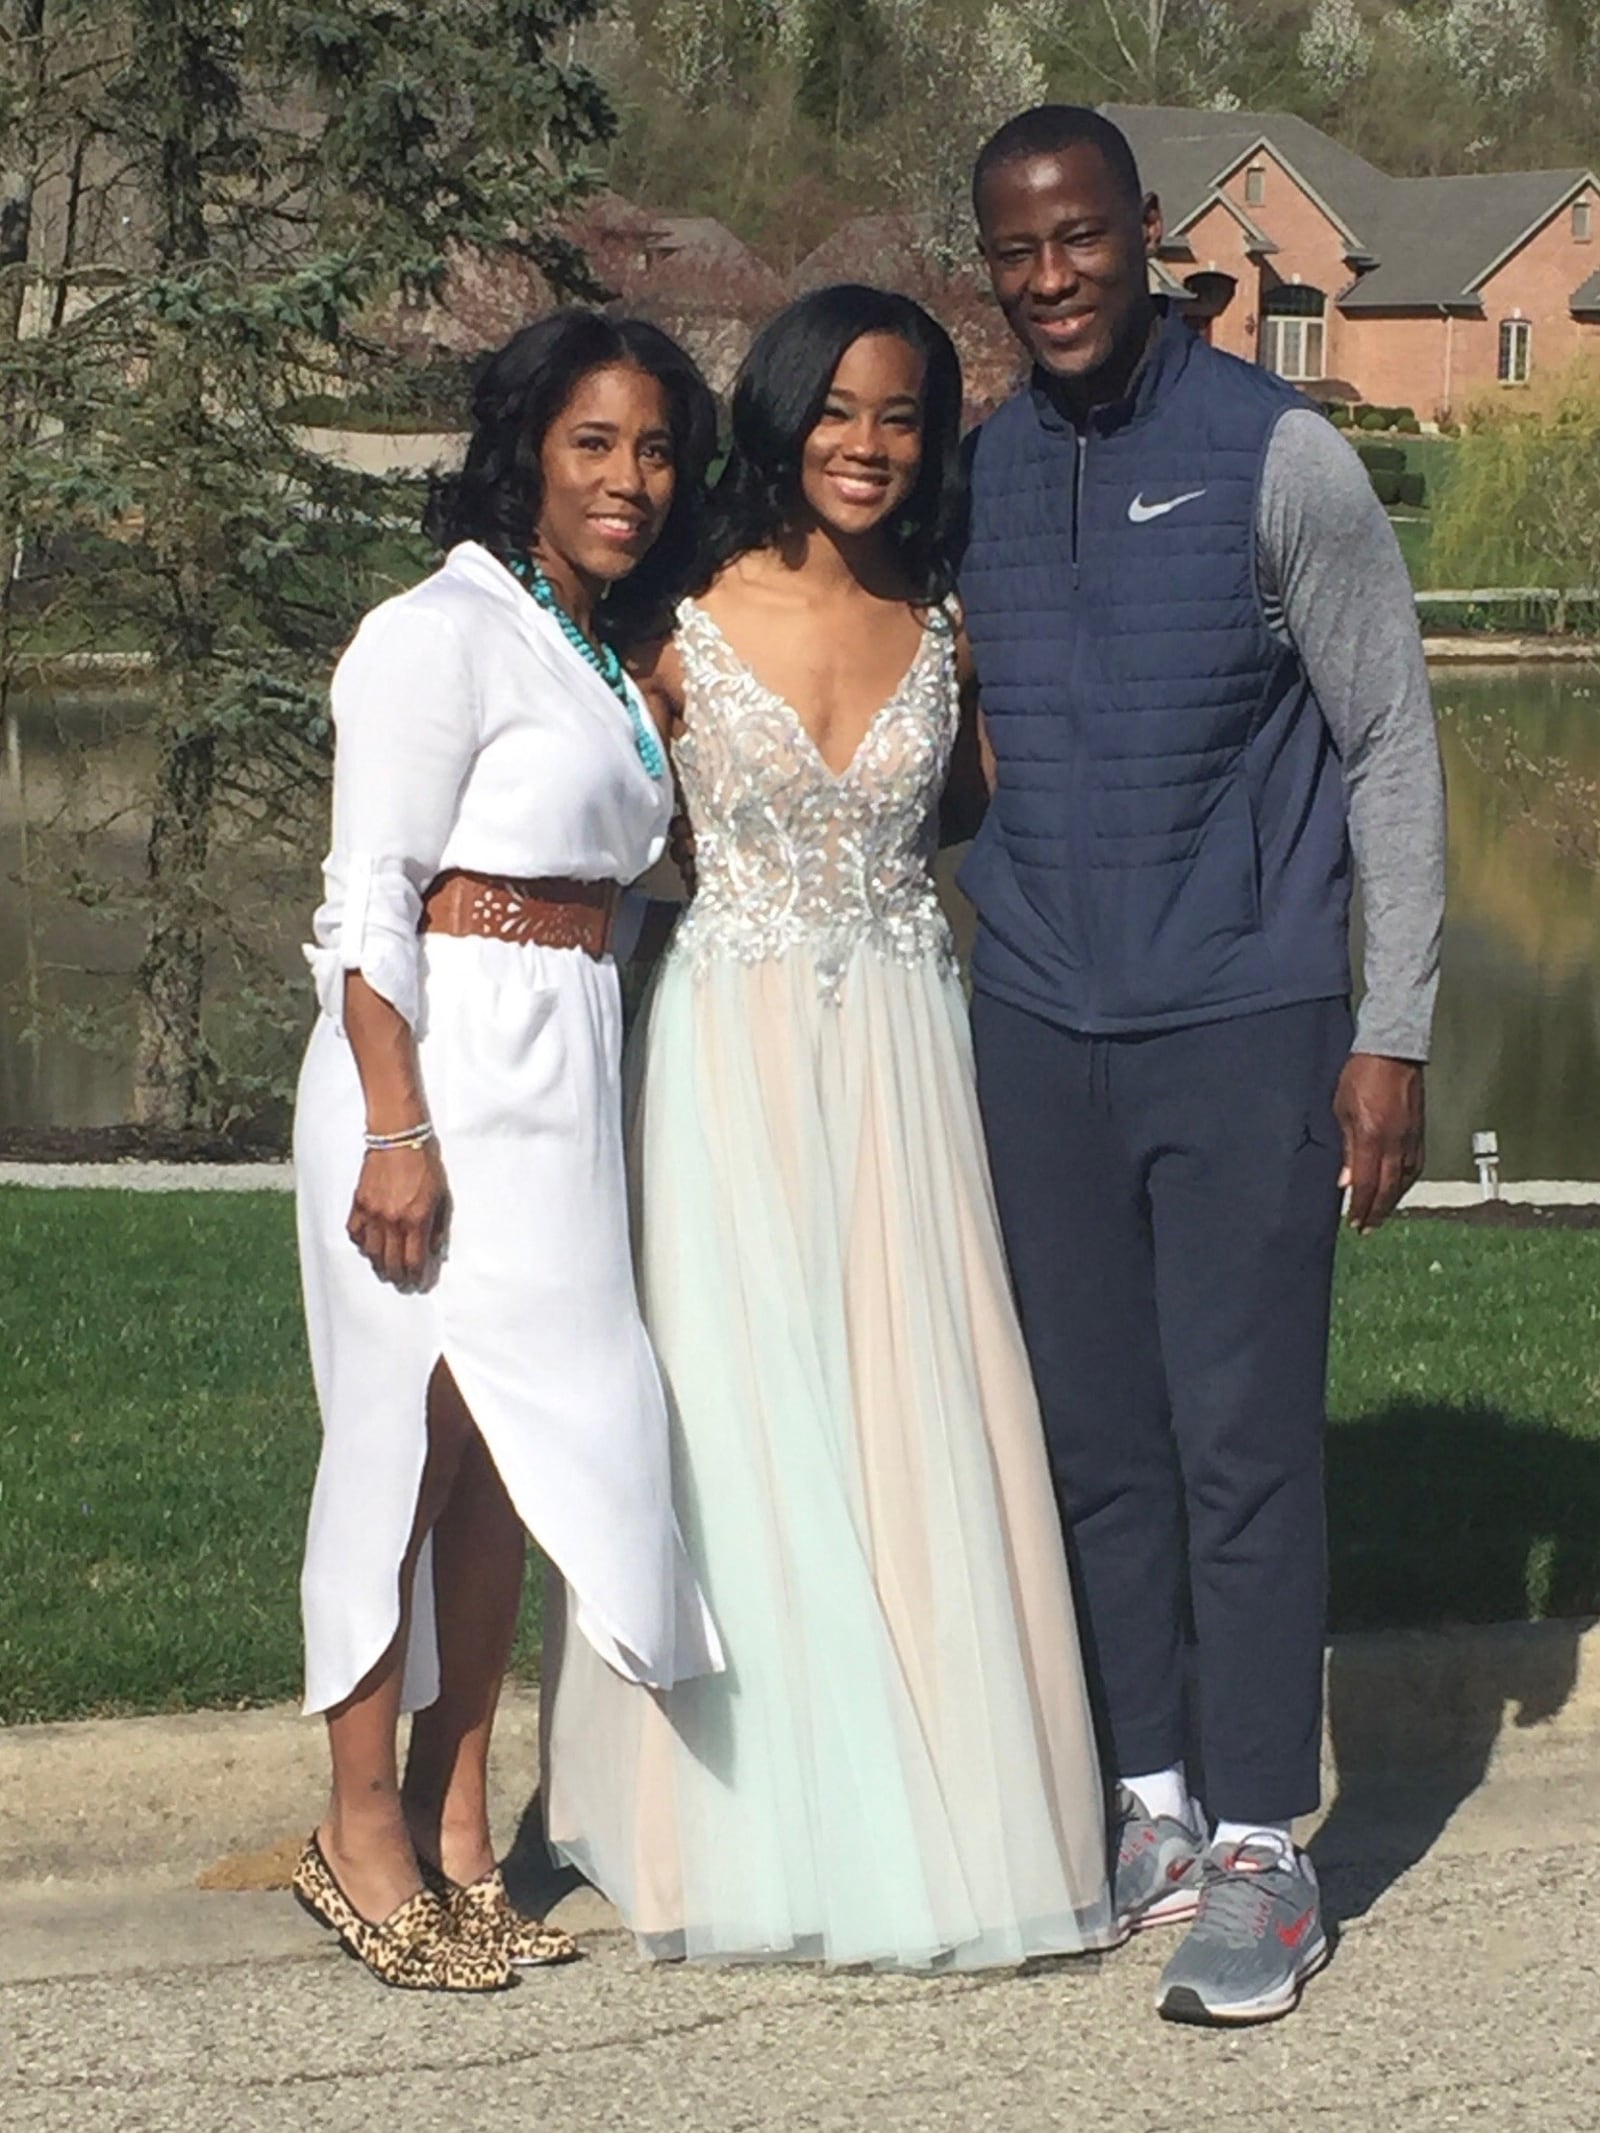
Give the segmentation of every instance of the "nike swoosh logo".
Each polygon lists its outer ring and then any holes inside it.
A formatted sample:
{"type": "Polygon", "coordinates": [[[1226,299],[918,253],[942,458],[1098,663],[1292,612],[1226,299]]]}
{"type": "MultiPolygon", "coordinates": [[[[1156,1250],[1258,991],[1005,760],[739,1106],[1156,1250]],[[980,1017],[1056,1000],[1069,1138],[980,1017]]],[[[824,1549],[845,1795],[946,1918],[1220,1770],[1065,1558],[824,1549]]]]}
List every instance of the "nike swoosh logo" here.
{"type": "Polygon", "coordinates": [[[1286,1949],[1294,1952],[1304,1938],[1316,1914],[1314,1907],[1304,1912],[1291,1926],[1286,1927],[1280,1926],[1277,1930],[1279,1939],[1286,1949]]]}
{"type": "Polygon", "coordinates": [[[1146,504],[1141,493],[1129,504],[1127,516],[1130,522],[1140,524],[1164,515],[1184,504],[1204,496],[1208,492],[1203,488],[1173,498],[1146,504]]]}

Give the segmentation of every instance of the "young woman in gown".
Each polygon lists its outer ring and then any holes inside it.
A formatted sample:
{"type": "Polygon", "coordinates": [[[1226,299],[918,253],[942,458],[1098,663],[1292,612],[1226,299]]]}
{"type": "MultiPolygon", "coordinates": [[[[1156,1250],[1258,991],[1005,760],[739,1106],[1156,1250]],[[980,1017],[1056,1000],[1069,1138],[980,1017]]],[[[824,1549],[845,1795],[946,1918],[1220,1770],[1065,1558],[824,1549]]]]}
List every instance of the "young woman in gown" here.
{"type": "Polygon", "coordinates": [[[525,1527],[571,1580],[580,1632],[619,1674],[663,1687],[718,1661],[716,1642],[673,1522],[666,1408],[637,1307],[629,1246],[620,1103],[621,1013],[611,934],[620,889],[661,852],[673,805],[660,739],[605,641],[608,619],[635,570],[677,586],[697,544],[698,488],[716,429],[709,393],[685,354],[651,324],[564,311],[518,334],[483,371],[464,473],[444,501],[442,567],[366,617],[335,673],[333,837],[311,958],[321,1008],[300,1079],[294,1136],[300,1246],[311,1355],[325,1431],[302,1572],[308,1710],[325,1713],[332,1764],[331,1802],[293,1877],[300,1900],[388,1985],[480,1991],[511,1983],[513,1968],[576,1954],[570,1941],[513,1912],[494,1860],[486,1796],[489,1739],[521,1593],[525,1527]],[[400,1711],[415,1710],[403,1786],[396,1767],[400,1711]]]}
{"type": "Polygon", "coordinates": [[[940,798],[963,721],[965,654],[949,598],[958,503],[959,365],[945,332],[905,298],[847,286],[803,297],[757,338],[734,390],[732,455],[714,498],[714,570],[645,671],[668,732],[696,846],[697,891],[661,967],[634,1050],[631,1131],[640,1298],[669,1390],[678,1517],[728,1654],[725,1674],[655,1693],[628,1685],[554,1621],[546,1664],[546,1811],[552,1844],[611,1897],[649,1954],[926,1968],[1006,1964],[1110,1941],[1102,1800],[1063,1549],[1027,1362],[1010,1298],[976,1110],[963,993],[930,872],[940,798]]]}

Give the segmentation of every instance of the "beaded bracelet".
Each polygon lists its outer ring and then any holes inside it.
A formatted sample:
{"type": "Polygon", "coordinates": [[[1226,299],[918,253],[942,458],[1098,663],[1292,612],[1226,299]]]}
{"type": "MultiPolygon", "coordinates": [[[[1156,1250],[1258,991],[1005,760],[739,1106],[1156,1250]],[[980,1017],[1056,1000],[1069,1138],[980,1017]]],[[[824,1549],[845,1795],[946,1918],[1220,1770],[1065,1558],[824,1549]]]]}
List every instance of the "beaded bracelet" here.
{"type": "Polygon", "coordinates": [[[370,1132],[364,1134],[365,1147],[370,1152],[387,1152],[393,1150],[419,1148],[435,1138],[435,1130],[430,1120],[424,1120],[417,1124],[392,1134],[377,1134],[370,1132]]]}

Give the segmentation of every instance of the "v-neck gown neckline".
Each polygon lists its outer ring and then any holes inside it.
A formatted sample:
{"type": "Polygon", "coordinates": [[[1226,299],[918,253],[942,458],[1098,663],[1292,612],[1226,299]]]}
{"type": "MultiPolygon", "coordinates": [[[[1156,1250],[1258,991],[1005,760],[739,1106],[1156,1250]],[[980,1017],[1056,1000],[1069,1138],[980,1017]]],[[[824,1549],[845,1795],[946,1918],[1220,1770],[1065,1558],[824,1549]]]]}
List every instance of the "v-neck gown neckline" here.
{"type": "Polygon", "coordinates": [[[910,661],[891,691],[866,722],[847,763],[836,769],[827,759],[799,709],[789,697],[766,682],[733,643],[720,623],[698,601],[686,600],[682,603],[719,642],[729,662],[741,670],[750,685],[791,719],[798,734],[810,748],[819,766],[838,785],[849,780],[882,723],[895,712],[905,692],[915,684],[938,625],[926,624],[910,661]]]}

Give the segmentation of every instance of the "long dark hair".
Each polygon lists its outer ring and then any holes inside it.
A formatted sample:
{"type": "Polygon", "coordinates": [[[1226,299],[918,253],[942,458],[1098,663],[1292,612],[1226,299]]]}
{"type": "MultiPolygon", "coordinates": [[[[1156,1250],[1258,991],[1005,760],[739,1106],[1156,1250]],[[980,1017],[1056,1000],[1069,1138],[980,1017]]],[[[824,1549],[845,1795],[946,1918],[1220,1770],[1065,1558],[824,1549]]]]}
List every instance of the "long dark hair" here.
{"type": "Polygon", "coordinates": [[[731,451],[713,493],[703,586],[738,555],[778,544],[795,521],[800,507],[802,449],[822,413],[837,368],[846,351],[864,335],[891,334],[906,342],[924,362],[922,462],[913,489],[887,531],[893,556],[920,600],[935,603],[951,591],[959,549],[964,489],[959,451],[962,388],[959,361],[949,335],[923,308],[905,296],[857,284],[838,284],[805,294],[776,315],[757,335],[740,368],[731,398],[731,451]]]}
{"type": "Polygon", "coordinates": [[[667,398],[676,472],[673,500],[661,533],[634,570],[607,590],[601,616],[608,634],[627,637],[667,610],[692,580],[704,537],[705,474],[717,440],[716,404],[695,363],[672,338],[648,321],[575,307],[561,309],[524,328],[484,362],[475,382],[472,405],[474,427],[461,473],[435,485],[424,516],[424,532],[442,548],[473,539],[504,560],[526,552],[542,499],[541,452],[544,437],[585,376],[611,366],[628,364],[657,379],[667,398]]]}

